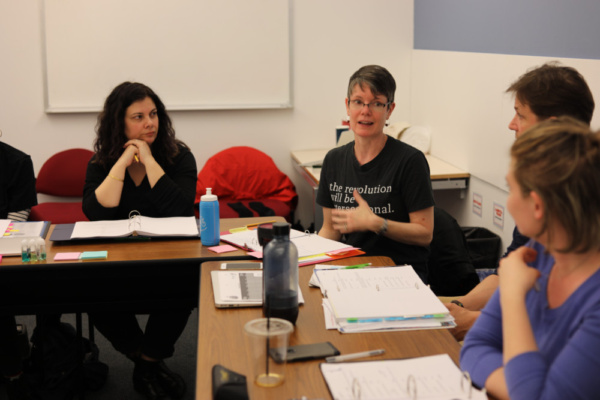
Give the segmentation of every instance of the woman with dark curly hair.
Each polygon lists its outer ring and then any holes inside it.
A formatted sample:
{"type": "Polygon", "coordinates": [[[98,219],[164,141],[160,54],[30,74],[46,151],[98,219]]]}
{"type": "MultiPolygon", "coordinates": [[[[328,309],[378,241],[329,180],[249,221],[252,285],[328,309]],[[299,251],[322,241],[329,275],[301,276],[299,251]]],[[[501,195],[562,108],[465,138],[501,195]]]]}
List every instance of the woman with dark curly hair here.
{"type": "MultiPolygon", "coordinates": [[[[197,170],[194,156],[185,144],[177,139],[170,119],[160,98],[148,87],[139,83],[124,82],[116,87],[107,98],[103,110],[98,117],[97,132],[94,148],[96,153],[88,165],[83,197],[83,211],[90,220],[106,220],[127,219],[131,211],[138,211],[141,215],[153,217],[193,216],[197,170]]],[[[185,383],[180,376],[167,368],[162,360],[173,355],[175,343],[185,327],[191,310],[186,308],[155,311],[151,312],[144,331],[139,325],[134,313],[115,310],[109,312],[91,313],[96,328],[111,342],[115,349],[134,361],[135,365],[133,375],[134,388],[151,400],[162,398],[167,394],[173,398],[182,398],[185,392],[185,383]]]]}

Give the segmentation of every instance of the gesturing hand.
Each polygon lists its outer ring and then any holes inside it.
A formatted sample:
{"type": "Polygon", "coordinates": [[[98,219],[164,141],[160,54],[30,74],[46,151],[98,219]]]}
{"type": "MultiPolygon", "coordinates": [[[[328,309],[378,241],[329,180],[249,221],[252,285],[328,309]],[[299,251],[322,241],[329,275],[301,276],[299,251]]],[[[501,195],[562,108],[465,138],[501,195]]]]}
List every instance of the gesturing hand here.
{"type": "Polygon", "coordinates": [[[332,210],[332,218],[333,228],[340,231],[342,233],[346,233],[358,231],[365,231],[369,229],[369,221],[374,215],[366,200],[361,197],[357,190],[353,190],[353,195],[357,203],[357,207],[350,210],[332,210]]]}

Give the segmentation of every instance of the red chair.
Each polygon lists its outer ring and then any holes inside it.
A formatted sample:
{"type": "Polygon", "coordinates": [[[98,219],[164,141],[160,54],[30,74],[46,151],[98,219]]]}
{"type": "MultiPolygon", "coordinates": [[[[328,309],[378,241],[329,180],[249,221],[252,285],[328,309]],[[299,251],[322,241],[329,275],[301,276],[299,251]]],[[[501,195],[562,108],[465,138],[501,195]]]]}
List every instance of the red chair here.
{"type": "Polygon", "coordinates": [[[30,221],[50,221],[54,224],[62,224],[88,220],[82,210],[82,204],[81,200],[88,163],[94,153],[90,150],[77,148],[59,152],[50,157],[43,165],[39,172],[36,182],[36,190],[38,194],[60,197],[60,201],[43,202],[33,207],[29,217],[30,221]]]}
{"type": "Polygon", "coordinates": [[[274,215],[285,217],[288,222],[293,223],[293,213],[297,205],[298,197],[293,184],[289,177],[280,171],[268,155],[251,147],[240,146],[228,148],[214,155],[208,159],[198,176],[196,192],[196,212],[198,216],[198,206],[202,195],[206,194],[206,188],[212,188],[212,193],[218,195],[221,218],[231,218],[274,215]]]}

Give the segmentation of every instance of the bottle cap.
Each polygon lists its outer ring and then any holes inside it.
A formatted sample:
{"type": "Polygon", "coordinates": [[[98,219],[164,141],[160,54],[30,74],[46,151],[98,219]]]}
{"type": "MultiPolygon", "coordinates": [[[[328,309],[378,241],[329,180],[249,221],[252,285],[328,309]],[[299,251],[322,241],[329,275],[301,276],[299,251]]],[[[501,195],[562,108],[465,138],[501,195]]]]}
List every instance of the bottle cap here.
{"type": "Polygon", "coordinates": [[[289,236],[290,230],[290,226],[288,223],[282,222],[275,222],[277,223],[273,223],[273,235],[284,236],[289,236]]]}
{"type": "Polygon", "coordinates": [[[206,194],[202,196],[200,200],[203,201],[216,201],[218,200],[216,195],[212,194],[212,188],[207,188],[206,190],[206,194]]]}
{"type": "Polygon", "coordinates": [[[266,224],[262,224],[258,225],[257,232],[258,239],[259,245],[263,247],[267,245],[273,238],[273,223],[264,223],[266,224]]]}

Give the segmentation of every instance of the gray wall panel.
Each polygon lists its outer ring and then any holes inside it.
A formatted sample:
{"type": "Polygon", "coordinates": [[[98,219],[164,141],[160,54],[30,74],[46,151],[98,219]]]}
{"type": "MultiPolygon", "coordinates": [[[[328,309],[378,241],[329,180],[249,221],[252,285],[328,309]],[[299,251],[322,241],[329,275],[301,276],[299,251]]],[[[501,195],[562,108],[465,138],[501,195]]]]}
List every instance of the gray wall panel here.
{"type": "Polygon", "coordinates": [[[600,59],[600,1],[595,0],[415,0],[414,41],[414,49],[488,53],[590,59],[600,59]]]}

